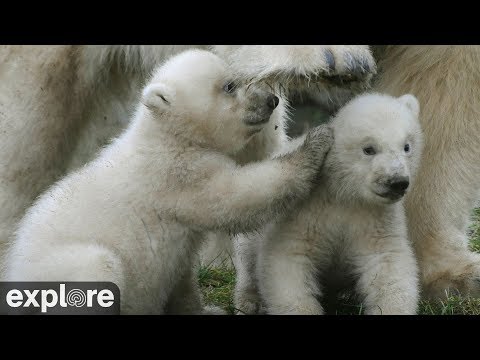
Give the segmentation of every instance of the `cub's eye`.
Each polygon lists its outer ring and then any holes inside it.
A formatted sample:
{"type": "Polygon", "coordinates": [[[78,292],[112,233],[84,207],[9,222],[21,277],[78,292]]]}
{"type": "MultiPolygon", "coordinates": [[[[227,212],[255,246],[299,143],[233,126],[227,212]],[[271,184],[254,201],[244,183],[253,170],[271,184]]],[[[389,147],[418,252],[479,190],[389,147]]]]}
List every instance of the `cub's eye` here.
{"type": "Polygon", "coordinates": [[[229,81],[224,85],[223,90],[227,93],[231,94],[232,93],[236,90],[237,86],[234,81],[229,81]]]}
{"type": "Polygon", "coordinates": [[[363,148],[364,155],[365,154],[371,156],[371,155],[375,155],[376,153],[375,149],[371,146],[363,148]]]}
{"type": "Polygon", "coordinates": [[[404,147],[404,151],[408,153],[410,150],[410,145],[408,144],[407,143],[404,147]]]}

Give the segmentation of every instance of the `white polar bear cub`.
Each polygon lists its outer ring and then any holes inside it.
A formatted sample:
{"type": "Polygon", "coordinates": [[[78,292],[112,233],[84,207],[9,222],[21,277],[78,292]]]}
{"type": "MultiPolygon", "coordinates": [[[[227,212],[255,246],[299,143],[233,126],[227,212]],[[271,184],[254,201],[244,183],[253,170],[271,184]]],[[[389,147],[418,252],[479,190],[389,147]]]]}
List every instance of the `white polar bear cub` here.
{"type": "Polygon", "coordinates": [[[6,279],[12,281],[112,281],[119,286],[121,293],[121,312],[137,314],[174,313],[202,313],[202,307],[193,266],[195,255],[206,233],[210,231],[227,231],[232,233],[255,230],[307,196],[313,187],[324,158],[333,140],[329,127],[317,128],[310,132],[303,145],[291,154],[243,166],[237,165],[232,156],[243,149],[254,135],[265,130],[266,124],[284,115],[280,99],[259,87],[232,82],[232,75],[224,61],[212,53],[200,50],[190,50],[175,56],[156,70],[150,82],[143,90],[142,99],[128,128],[92,162],[58,182],[36,202],[19,225],[14,242],[7,256],[6,279]]]}
{"type": "Polygon", "coordinates": [[[416,314],[418,295],[417,265],[408,239],[405,215],[401,199],[411,185],[420,160],[422,147],[422,135],[418,120],[419,104],[413,95],[405,95],[398,98],[377,94],[368,94],[357,97],[347,104],[332,121],[335,140],[326,159],[319,186],[314,192],[310,200],[286,220],[269,227],[260,249],[258,275],[260,292],[268,314],[320,314],[324,312],[319,301],[322,295],[322,285],[333,278],[354,280],[355,288],[362,300],[366,314],[416,314]]]}

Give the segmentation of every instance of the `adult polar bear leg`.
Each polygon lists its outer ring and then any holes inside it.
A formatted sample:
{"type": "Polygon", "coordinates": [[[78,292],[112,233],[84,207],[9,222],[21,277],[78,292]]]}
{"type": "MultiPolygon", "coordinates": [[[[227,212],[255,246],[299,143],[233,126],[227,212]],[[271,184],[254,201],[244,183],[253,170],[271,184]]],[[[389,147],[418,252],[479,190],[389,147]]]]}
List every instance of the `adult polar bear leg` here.
{"type": "Polygon", "coordinates": [[[408,92],[418,97],[421,109],[420,118],[425,139],[425,144],[422,161],[414,184],[406,199],[406,207],[411,239],[414,244],[419,263],[424,294],[434,298],[445,296],[445,289],[458,290],[465,294],[480,296],[480,255],[469,252],[466,229],[471,211],[478,197],[480,170],[480,129],[478,118],[480,111],[480,98],[475,90],[480,82],[478,67],[480,63],[480,46],[393,46],[386,49],[379,64],[381,71],[374,89],[396,95],[408,92]]]}

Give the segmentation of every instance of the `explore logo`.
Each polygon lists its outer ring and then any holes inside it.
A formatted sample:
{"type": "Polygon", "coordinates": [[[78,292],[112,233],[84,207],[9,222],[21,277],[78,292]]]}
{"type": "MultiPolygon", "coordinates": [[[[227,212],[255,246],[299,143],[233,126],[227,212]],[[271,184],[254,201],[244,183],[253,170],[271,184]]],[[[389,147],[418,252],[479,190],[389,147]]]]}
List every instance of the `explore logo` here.
{"type": "Polygon", "coordinates": [[[86,314],[113,315],[120,313],[120,291],[116,284],[109,282],[0,282],[0,314],[15,314],[19,315],[32,314],[50,314],[61,315],[86,314]]]}

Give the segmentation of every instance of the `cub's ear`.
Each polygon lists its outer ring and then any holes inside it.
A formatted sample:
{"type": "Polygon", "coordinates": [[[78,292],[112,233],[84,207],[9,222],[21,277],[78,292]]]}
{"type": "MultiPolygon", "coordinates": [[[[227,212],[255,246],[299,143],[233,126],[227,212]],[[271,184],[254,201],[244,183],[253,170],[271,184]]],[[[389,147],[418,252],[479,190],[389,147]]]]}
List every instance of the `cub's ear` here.
{"type": "Polygon", "coordinates": [[[405,94],[397,99],[402,103],[411,111],[412,111],[416,118],[417,117],[418,117],[420,109],[420,107],[419,103],[417,99],[414,95],[409,94],[405,94]]]}
{"type": "Polygon", "coordinates": [[[148,108],[152,110],[160,111],[164,111],[168,109],[171,105],[173,100],[174,100],[175,94],[174,90],[170,87],[164,84],[160,83],[152,84],[145,87],[142,93],[142,97],[141,102],[148,108]]]}

